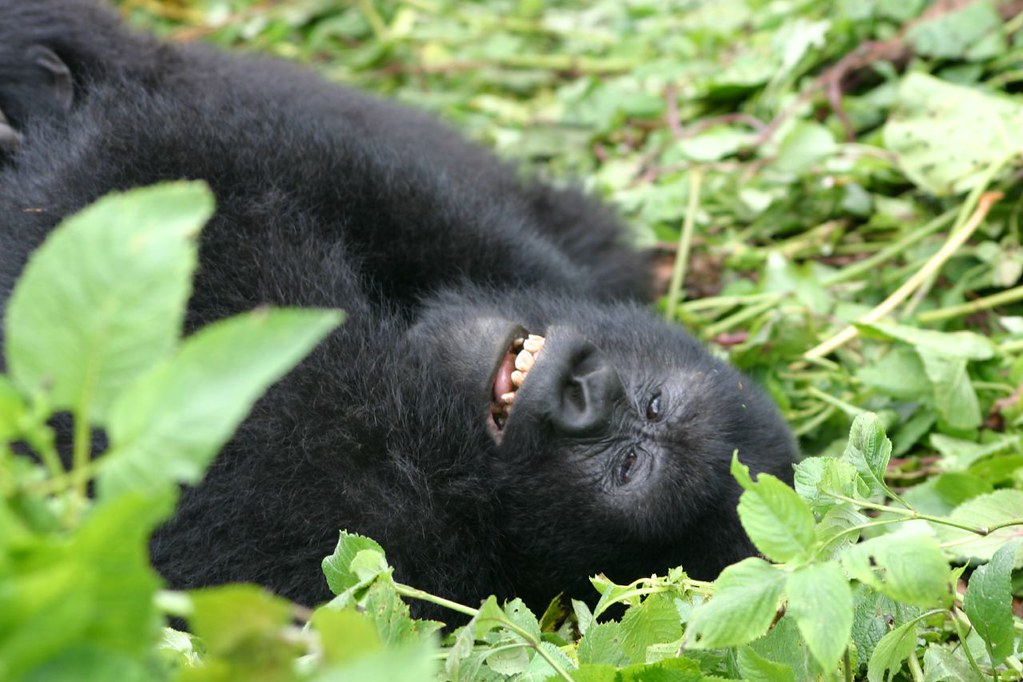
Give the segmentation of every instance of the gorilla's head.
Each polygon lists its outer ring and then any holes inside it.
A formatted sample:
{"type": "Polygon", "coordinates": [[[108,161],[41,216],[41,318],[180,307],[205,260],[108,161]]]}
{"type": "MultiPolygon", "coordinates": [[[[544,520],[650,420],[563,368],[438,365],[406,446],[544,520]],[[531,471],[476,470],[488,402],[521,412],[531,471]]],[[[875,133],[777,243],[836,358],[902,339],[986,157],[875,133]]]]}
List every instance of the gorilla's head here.
{"type": "Polygon", "coordinates": [[[789,480],[796,451],[793,439],[774,406],[750,380],[713,356],[686,332],[631,303],[604,303],[523,291],[504,292],[497,302],[476,294],[470,304],[463,298],[443,299],[428,308],[412,333],[431,367],[444,373],[450,400],[468,400],[476,417],[476,437],[488,443],[486,467],[500,502],[499,525],[509,578],[526,600],[538,603],[553,596],[552,586],[582,595],[593,591],[584,585],[587,576],[600,571],[617,580],[630,580],[681,564],[693,577],[712,578],[727,564],[754,553],[734,511],[740,490],[728,472],[733,452],[753,468],[789,480]]]}

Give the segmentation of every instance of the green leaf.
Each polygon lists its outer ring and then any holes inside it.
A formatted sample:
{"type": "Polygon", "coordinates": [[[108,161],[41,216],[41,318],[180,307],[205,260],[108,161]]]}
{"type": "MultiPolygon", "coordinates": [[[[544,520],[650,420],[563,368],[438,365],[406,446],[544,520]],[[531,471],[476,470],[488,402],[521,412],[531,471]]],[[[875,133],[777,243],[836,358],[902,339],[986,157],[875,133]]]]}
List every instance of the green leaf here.
{"type": "Polygon", "coordinates": [[[880,639],[868,663],[868,682],[882,682],[886,672],[891,671],[893,675],[901,669],[902,663],[911,655],[915,655],[916,645],[916,621],[911,621],[893,630],[880,639]]]}
{"type": "Polygon", "coordinates": [[[881,359],[856,369],[856,376],[867,385],[886,395],[903,400],[918,400],[932,396],[932,386],[926,375],[918,353],[913,348],[903,345],[896,345],[886,354],[881,359]]]}
{"type": "Polygon", "coordinates": [[[154,490],[180,483],[198,483],[208,465],[267,387],[300,361],[321,339],[341,322],[339,312],[296,310],[259,310],[210,325],[187,339],[175,357],[157,366],[120,395],[111,412],[109,424],[111,451],[101,460],[98,486],[100,497],[114,496],[128,490],[154,490]]]}
{"type": "Polygon", "coordinates": [[[789,578],[785,588],[788,601],[786,613],[794,618],[804,639],[823,670],[835,670],[849,642],[853,618],[853,598],[847,579],[838,563],[830,561],[797,568],[789,578]]]}
{"type": "Polygon", "coordinates": [[[923,664],[926,682],[976,682],[976,673],[965,656],[963,644],[956,643],[954,648],[949,649],[932,642],[924,653],[923,664]]]}
{"type": "Polygon", "coordinates": [[[760,473],[755,484],[750,477],[748,467],[739,463],[738,456],[733,454],[731,473],[744,489],[738,505],[738,513],[742,524],[754,545],[766,556],[775,561],[784,562],[808,553],[814,545],[814,517],[809,508],[796,492],[771,474],[760,473]]]}
{"type": "MultiPolygon", "coordinates": [[[[386,648],[358,658],[341,667],[328,670],[321,676],[313,678],[322,682],[352,682],[375,681],[398,682],[420,682],[437,679],[438,670],[437,659],[438,649],[436,643],[431,640],[413,641],[405,645],[386,648]]],[[[244,678],[225,678],[229,679],[266,679],[265,675],[260,675],[265,671],[259,670],[244,678]]],[[[293,666],[278,679],[285,680],[297,679],[293,666]]]]}
{"type": "Polygon", "coordinates": [[[925,371],[933,386],[935,407],[942,422],[952,429],[959,431],[975,429],[980,425],[983,417],[976,392],[971,382],[967,369],[967,360],[921,350],[919,352],[924,365],[925,371]]]}
{"type": "Polygon", "coordinates": [[[816,123],[800,120],[795,123],[780,143],[774,165],[778,169],[787,173],[798,174],[806,173],[829,156],[835,153],[838,148],[833,135],[826,127],[816,123]]]}
{"type": "Polygon", "coordinates": [[[769,660],[760,655],[749,646],[744,646],[737,649],[736,659],[741,678],[747,682],[797,682],[791,666],[769,660]]]}
{"type": "Polygon", "coordinates": [[[970,578],[964,601],[964,609],[975,629],[985,642],[989,654],[995,664],[999,664],[1014,651],[1014,630],[1012,606],[1013,595],[1011,581],[1016,553],[1021,541],[1017,540],[1005,545],[995,552],[989,563],[976,569],[970,578]]]}
{"type": "MultiPolygon", "coordinates": [[[[336,547],[333,553],[322,560],[322,569],[329,587],[334,594],[339,595],[353,588],[364,587],[377,576],[368,574],[358,566],[353,566],[357,557],[376,554],[378,559],[372,563],[387,567],[384,550],[378,543],[367,537],[342,530],[336,547]]],[[[368,562],[363,559],[358,563],[363,566],[368,562]]]]}
{"type": "Polygon", "coordinates": [[[938,14],[933,18],[923,20],[910,26],[905,37],[912,45],[916,54],[921,56],[955,60],[972,59],[976,60],[994,57],[1004,53],[1007,48],[1002,19],[990,2],[973,2],[956,11],[938,14]]]}
{"type": "Polygon", "coordinates": [[[319,633],[325,660],[332,665],[345,663],[381,649],[382,645],[379,635],[370,618],[364,613],[351,609],[337,610],[327,607],[319,607],[313,614],[310,627],[319,633]]]}
{"type": "Polygon", "coordinates": [[[712,597],[694,610],[686,632],[687,645],[698,649],[735,646],[747,643],[763,635],[768,629],[776,616],[784,590],[787,574],[759,558],[749,558],[726,568],[717,579],[712,597]]]}
{"type": "Polygon", "coordinates": [[[851,577],[896,600],[925,608],[945,607],[951,601],[950,578],[950,568],[938,544],[930,536],[899,534],[894,533],[880,536],[846,548],[841,553],[842,562],[851,577]]]}
{"type": "Polygon", "coordinates": [[[644,663],[647,659],[646,654],[648,646],[666,642],[672,642],[681,638],[683,633],[678,610],[675,608],[673,595],[661,593],[648,596],[641,604],[630,607],[622,618],[622,649],[630,658],[632,663],[644,663]]]}
{"type": "Polygon", "coordinates": [[[1023,491],[1004,489],[976,497],[962,504],[953,511],[949,518],[958,523],[982,529],[987,529],[1007,523],[1015,524],[981,535],[969,531],[942,525],[936,525],[941,540],[948,545],[950,550],[959,557],[984,561],[991,559],[997,550],[1007,543],[1023,536],[1023,491]]]}
{"type": "Polygon", "coordinates": [[[865,666],[882,638],[894,628],[904,624],[919,616],[920,609],[897,602],[884,595],[877,592],[864,585],[857,585],[854,591],[854,615],[851,638],[855,646],[857,657],[865,666]]]}
{"type": "MultiPolygon", "coordinates": [[[[430,635],[442,626],[438,622],[412,619],[409,607],[397,592],[394,582],[389,576],[374,580],[367,591],[362,603],[365,612],[372,620],[382,641],[389,647],[404,644],[415,640],[430,639],[430,635]]],[[[352,564],[358,563],[359,556],[376,553],[364,549],[356,557],[352,564]]]]}
{"type": "Polygon", "coordinates": [[[25,414],[26,408],[22,399],[8,377],[0,374],[0,448],[6,442],[16,437],[20,430],[19,423],[25,414]]]}
{"type": "Polygon", "coordinates": [[[889,492],[884,478],[892,450],[891,441],[886,437],[884,425],[875,413],[863,413],[856,417],[851,427],[848,442],[842,457],[846,461],[850,462],[856,469],[869,490],[869,496],[881,495],[889,492]]]}
{"type": "Polygon", "coordinates": [[[896,155],[901,169],[915,184],[931,193],[939,195],[967,191],[976,185],[990,166],[1004,157],[1007,151],[1023,147],[1023,109],[1017,101],[971,88],[951,84],[920,72],[912,72],[903,79],[899,87],[897,106],[890,115],[884,129],[884,145],[896,155]]]}
{"type": "Polygon", "coordinates": [[[30,259],[10,299],[6,319],[6,355],[12,379],[27,395],[46,390],[54,410],[88,408],[85,417],[95,423],[105,422],[109,408],[121,390],[172,352],[178,339],[190,287],[190,278],[197,261],[195,238],[213,211],[213,196],[202,183],[176,183],[107,196],[61,224],[30,259]]]}
{"type": "Polygon", "coordinates": [[[618,679],[622,682],[704,682],[708,679],[703,675],[699,662],[683,658],[673,658],[650,664],[640,664],[627,667],[621,670],[618,679]]]}
{"type": "Polygon", "coordinates": [[[796,680],[815,680],[821,678],[823,673],[805,642],[794,619],[785,614],[772,626],[766,635],[750,643],[749,648],[767,660],[787,666],[796,680]]]}
{"type": "Polygon", "coordinates": [[[292,621],[292,607],[290,603],[257,586],[245,584],[232,584],[213,588],[205,588],[192,592],[193,613],[188,619],[191,630],[202,639],[208,650],[216,654],[229,656],[236,652],[250,648],[255,643],[269,644],[276,639],[278,632],[292,621]]]}
{"type": "MultiPolygon", "coordinates": [[[[0,665],[4,679],[21,679],[29,672],[49,662],[62,670],[80,657],[94,658],[90,652],[98,649],[113,658],[141,659],[159,639],[159,621],[153,600],[160,582],[149,562],[147,538],[159,518],[155,510],[164,507],[164,501],[128,494],[110,502],[98,504],[75,532],[56,539],[43,536],[25,537],[16,551],[0,551],[0,665]]],[[[59,680],[56,667],[50,671],[59,680]]]]}
{"type": "Polygon", "coordinates": [[[856,323],[858,328],[875,333],[884,337],[901,341],[912,346],[918,351],[925,351],[946,356],[971,360],[988,360],[996,355],[996,346],[990,339],[974,332],[966,331],[946,332],[916,328],[911,326],[879,323],[871,324],[856,323]]]}
{"type": "Polygon", "coordinates": [[[623,649],[623,633],[621,624],[614,621],[608,621],[592,624],[578,645],[578,659],[581,664],[609,664],[617,667],[626,665],[631,662],[630,657],[623,649]]]}
{"type": "Polygon", "coordinates": [[[867,496],[869,487],[861,480],[858,470],[848,461],[831,457],[822,456],[806,458],[795,466],[794,487],[799,496],[809,504],[814,511],[823,512],[831,508],[848,503],[835,498],[833,494],[838,494],[856,499],[867,496]]]}

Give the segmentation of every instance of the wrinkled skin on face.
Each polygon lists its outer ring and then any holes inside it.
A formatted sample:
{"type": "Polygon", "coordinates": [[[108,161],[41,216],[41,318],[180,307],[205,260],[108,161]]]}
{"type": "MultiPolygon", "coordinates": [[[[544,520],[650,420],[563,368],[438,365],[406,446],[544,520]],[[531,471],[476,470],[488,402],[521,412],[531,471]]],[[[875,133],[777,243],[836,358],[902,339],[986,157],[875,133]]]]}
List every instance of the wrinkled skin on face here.
{"type": "Polygon", "coordinates": [[[595,306],[566,299],[539,299],[526,293],[503,297],[498,305],[472,307],[455,300],[427,311],[412,333],[435,369],[474,404],[481,430],[486,423],[494,376],[510,342],[522,329],[545,337],[544,348],[516,394],[508,420],[490,446],[484,462],[500,500],[500,534],[519,594],[540,607],[560,590],[590,597],[586,577],[602,571],[615,580],[629,580],[681,564],[695,578],[713,578],[725,565],[755,553],[740,527],[735,508],[740,490],[728,471],[735,450],[742,462],[790,481],[794,444],[774,405],[745,377],[712,356],[684,330],[664,323],[646,310],[629,304],[595,306]]]}

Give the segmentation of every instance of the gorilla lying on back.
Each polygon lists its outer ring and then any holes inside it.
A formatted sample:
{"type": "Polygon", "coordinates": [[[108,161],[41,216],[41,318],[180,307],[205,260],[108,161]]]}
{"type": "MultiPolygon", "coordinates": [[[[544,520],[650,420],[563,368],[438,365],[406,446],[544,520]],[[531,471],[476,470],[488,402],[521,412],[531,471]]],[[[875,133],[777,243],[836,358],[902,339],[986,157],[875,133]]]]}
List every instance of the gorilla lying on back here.
{"type": "Polygon", "coordinates": [[[559,592],[590,597],[587,576],[601,571],[622,582],[681,564],[694,577],[707,578],[754,551],[736,518],[737,486],[728,473],[733,450],[753,469],[791,479],[794,442],[773,405],[744,377],[712,357],[687,333],[654,317],[641,303],[649,288],[646,260],[629,248],[613,212],[579,193],[519,178],[515,170],[422,114],[323,81],[305,70],[267,58],[228,55],[200,45],[169,45],[126,31],[110,11],[85,0],[0,0],[0,301],[6,299],[29,254],[61,219],[111,190],[182,178],[206,179],[217,194],[218,211],[201,238],[201,260],[185,331],[263,304],[343,308],[349,320],[265,397],[219,457],[202,484],[184,492],[176,515],[151,540],[153,562],[172,587],[186,588],[230,581],[253,581],[307,605],[330,597],[319,567],[343,528],[373,537],[385,547],[401,581],[472,604],[488,594],[521,597],[536,610],[559,592]]]}

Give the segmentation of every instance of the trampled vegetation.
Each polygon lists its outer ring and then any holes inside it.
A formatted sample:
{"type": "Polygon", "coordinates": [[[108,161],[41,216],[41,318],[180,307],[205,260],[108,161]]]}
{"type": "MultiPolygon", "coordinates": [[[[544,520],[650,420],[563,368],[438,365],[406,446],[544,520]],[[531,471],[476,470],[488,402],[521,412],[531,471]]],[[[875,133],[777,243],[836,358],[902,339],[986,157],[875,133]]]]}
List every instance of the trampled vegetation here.
{"type": "Polygon", "coordinates": [[[452,604],[392,580],[383,550],[370,539],[345,534],[323,567],[337,599],[312,613],[243,585],[184,594],[163,591],[147,561],[145,538],[170,510],[177,483],[195,481],[259,393],[341,320],[335,312],[258,310],[180,341],[178,334],[195,258],[195,239],[213,204],[201,185],[173,185],[107,199],[65,224],[33,262],[20,283],[6,318],[8,375],[0,386],[0,679],[63,680],[276,680],[569,679],[591,681],[740,679],[1003,680],[1023,678],[1022,620],[1016,616],[1023,521],[1023,249],[1021,245],[1023,113],[1023,16],[1017,2],[907,0],[619,2],[565,3],[434,0],[263,3],[126,0],[122,8],[140,24],[182,40],[203,40],[310,61],[328,76],[431,109],[525,167],[561,182],[577,178],[618,205],[643,245],[658,248],[664,261],[662,309],[767,386],[802,441],[795,490],[765,475],[753,482],[739,460],[732,471],[745,489],[739,514],[762,555],[728,568],[714,584],[693,581],[679,568],[626,586],[594,578],[599,603],[533,615],[519,603],[452,604]],[[45,418],[57,410],[88,417],[111,433],[111,450],[95,460],[80,429],[70,472],[59,462],[45,418]],[[451,608],[453,633],[408,618],[407,599],[424,599],[451,608]],[[141,254],[109,252],[129,232],[149,245],[141,254]],[[165,628],[167,617],[188,618],[193,635],[165,628]],[[38,465],[6,445],[24,441],[39,455],[38,465]],[[86,291],[106,305],[66,301],[86,291]],[[123,273],[116,282],[92,280],[103,270],[123,273]],[[87,358],[63,352],[70,346],[91,348],[87,358]],[[195,436],[184,443],[167,437],[184,429],[195,436]]]}

